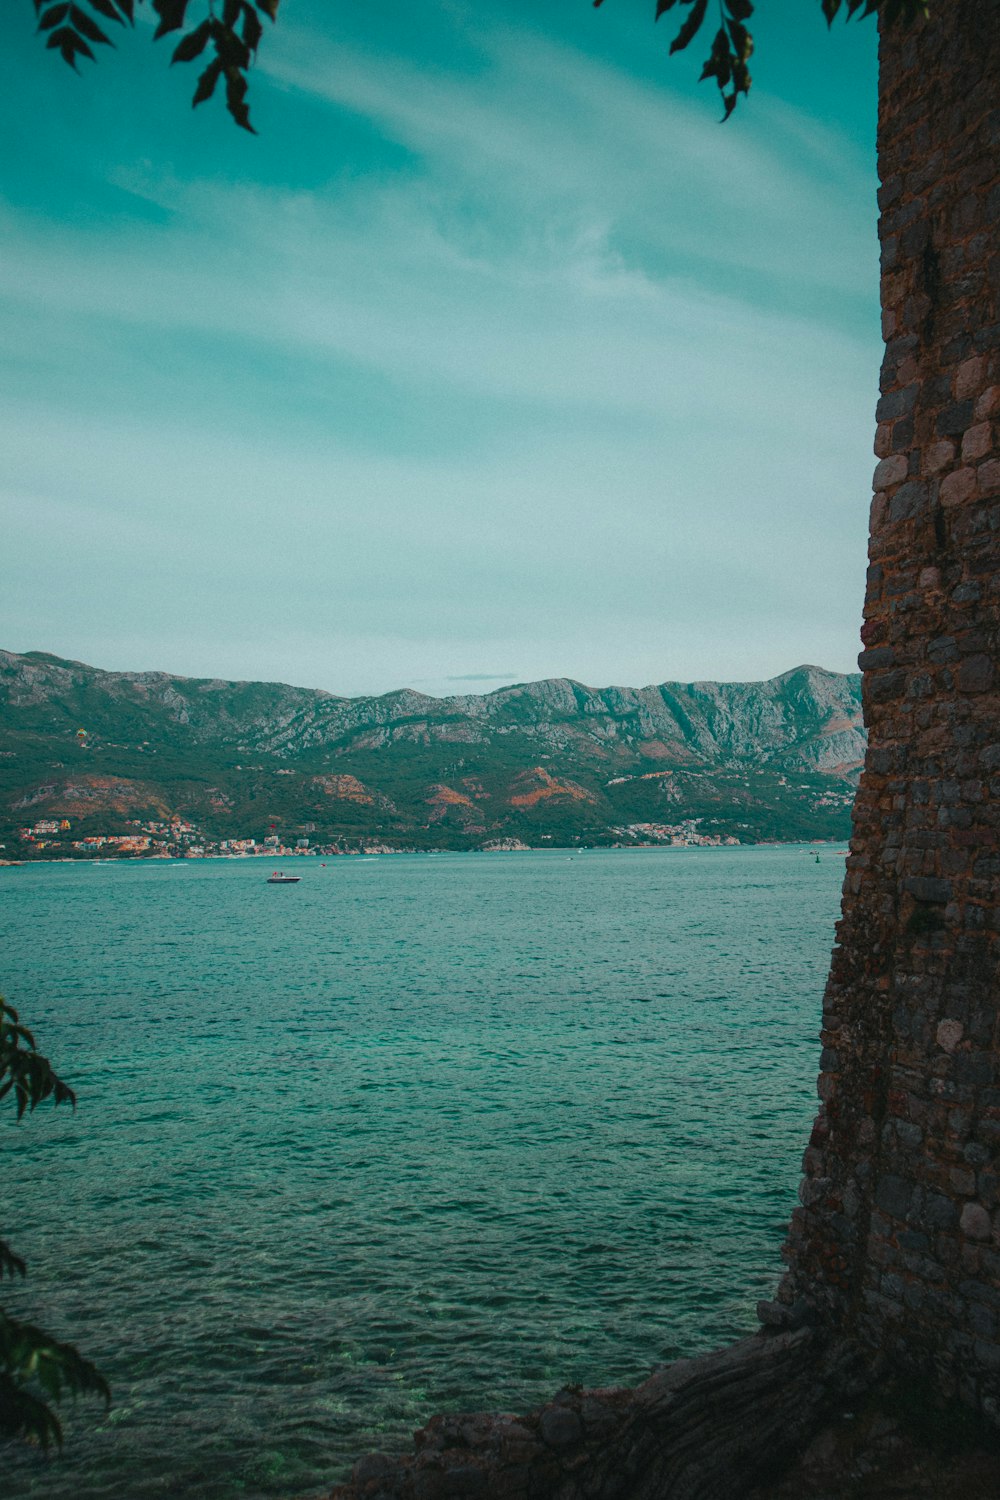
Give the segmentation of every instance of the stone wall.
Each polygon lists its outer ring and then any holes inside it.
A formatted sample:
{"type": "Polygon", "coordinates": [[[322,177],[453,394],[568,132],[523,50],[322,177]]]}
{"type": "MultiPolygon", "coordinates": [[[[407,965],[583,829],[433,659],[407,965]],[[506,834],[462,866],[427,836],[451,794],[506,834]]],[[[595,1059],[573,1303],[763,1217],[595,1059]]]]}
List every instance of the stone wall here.
{"type": "Polygon", "coordinates": [[[1000,453],[1000,6],[996,0],[936,0],[931,22],[882,36],[879,141],[884,356],[861,667],[870,747],[857,801],[838,942],[824,1003],[819,1113],[804,1162],[804,1178],[786,1252],[790,1270],[779,1295],[786,1305],[805,1297],[822,1320],[1000,1420],[1000,1096],[998,933],[1000,929],[1000,453]]]}
{"type": "Polygon", "coordinates": [[[879,138],[884,350],[862,664],[869,749],[857,801],[838,940],[824,1002],[819,1112],[806,1153],[802,1186],[785,1253],[789,1266],[776,1302],[761,1304],[762,1333],[727,1350],[660,1370],[635,1391],[566,1391],[527,1416],[435,1417],[407,1456],[363,1458],[333,1500],[422,1500],[479,1495],[529,1500],[732,1500],[800,1445],[830,1409],[841,1409],[870,1378],[874,1351],[1000,1421],[1000,631],[1000,0],[934,0],[932,21],[882,37],[879,138]]]}

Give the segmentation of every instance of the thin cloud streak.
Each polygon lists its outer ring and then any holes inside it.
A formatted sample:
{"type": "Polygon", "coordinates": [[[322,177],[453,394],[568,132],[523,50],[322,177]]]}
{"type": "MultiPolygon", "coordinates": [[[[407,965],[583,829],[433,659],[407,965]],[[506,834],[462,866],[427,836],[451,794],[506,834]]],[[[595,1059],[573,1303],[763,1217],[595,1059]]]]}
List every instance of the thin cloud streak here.
{"type": "Polygon", "coordinates": [[[872,284],[859,276],[858,264],[874,258],[873,240],[855,210],[873,188],[870,166],[844,138],[778,101],[755,100],[755,119],[721,141],[714,117],[664,88],[655,90],[612,67],[532,35],[477,26],[476,39],[489,66],[471,76],[431,75],[400,58],[369,55],[293,30],[268,60],[267,72],[279,82],[361,115],[414,153],[445,202],[465,196],[532,209],[510,222],[526,226],[529,242],[536,237],[537,211],[601,217],[638,229],[649,244],[675,257],[682,251],[703,263],[717,261],[868,298],[872,284]],[[804,160],[793,165],[775,142],[793,141],[804,160]],[[775,266],[775,244],[784,247],[780,268],[775,266]]]}
{"type": "Polygon", "coordinates": [[[379,170],[298,190],[187,177],[160,163],[117,165],[110,179],[159,215],[82,228],[2,206],[6,383],[12,393],[0,430],[7,461],[2,504],[18,528],[2,567],[10,628],[22,643],[62,650],[61,630],[114,665],[133,647],[147,663],[207,675],[274,675],[343,691],[387,690],[403,681],[484,681],[482,659],[518,660],[523,676],[572,675],[591,681],[770,675],[805,657],[850,667],[858,609],[874,368],[864,164],[829,131],[785,105],[756,105],[763,126],[721,139],[711,115],[554,42],[481,25],[472,33],[477,69],[445,73],[322,43],[288,24],[269,53],[270,84],[330,114],[353,113],[403,152],[379,170]],[[308,625],[276,627],[260,608],[262,590],[304,612],[308,625]]]}

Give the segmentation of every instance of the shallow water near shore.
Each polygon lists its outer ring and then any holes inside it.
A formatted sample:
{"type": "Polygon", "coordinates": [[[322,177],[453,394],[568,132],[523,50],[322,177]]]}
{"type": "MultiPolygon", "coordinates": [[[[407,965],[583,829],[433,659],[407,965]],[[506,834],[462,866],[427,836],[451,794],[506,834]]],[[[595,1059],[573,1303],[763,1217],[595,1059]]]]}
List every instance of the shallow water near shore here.
{"type": "Polygon", "coordinates": [[[115,1401],[106,1417],[93,1403],[65,1407],[66,1450],[53,1460],[0,1447],[0,1489],[6,1500],[143,1500],[176,1495],[208,1500],[317,1494],[369,1448],[398,1448],[435,1410],[526,1409],[568,1383],[634,1383],[658,1363],[715,1346],[752,1329],[755,1299],[773,1292],[815,1098],[820,1006],[843,875],[843,852],[792,847],[403,856],[296,861],[299,885],[268,888],[263,861],[140,862],[0,868],[1,987],[80,1100],[76,1113],[44,1107],[19,1127],[8,1107],[0,1120],[0,1231],[30,1263],[25,1288],[3,1293],[12,1310],[75,1342],[111,1379],[115,1401]]]}

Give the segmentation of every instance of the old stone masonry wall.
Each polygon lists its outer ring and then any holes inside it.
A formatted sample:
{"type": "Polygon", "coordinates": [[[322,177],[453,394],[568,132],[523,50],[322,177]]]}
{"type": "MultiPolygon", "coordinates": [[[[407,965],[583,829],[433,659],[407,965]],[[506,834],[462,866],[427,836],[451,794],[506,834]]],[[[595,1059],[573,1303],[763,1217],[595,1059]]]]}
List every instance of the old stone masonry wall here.
{"type": "Polygon", "coordinates": [[[830,1324],[1000,1419],[1000,1040],[998,1033],[1000,901],[1000,236],[1000,6],[997,0],[938,0],[930,22],[882,35],[879,141],[884,356],[861,667],[870,746],[856,806],[841,925],[824,1007],[819,1113],[804,1163],[805,1175],[786,1253],[791,1268],[779,1294],[786,1304],[806,1300],[830,1324]]]}
{"type": "Polygon", "coordinates": [[[432,1500],[473,1495],[535,1500],[734,1500],[806,1441],[821,1420],[869,1386],[876,1351],[1000,1421],[1000,450],[1000,0],[932,0],[932,21],[882,35],[879,137],[885,338],[862,664],[869,749],[856,806],[842,917],[824,1004],[819,1113],[806,1154],[801,1196],[785,1249],[789,1265],[776,1302],[761,1304],[762,1332],[724,1351],[668,1367],[634,1390],[567,1390],[527,1416],[438,1417],[419,1433],[410,1455],[364,1457],[330,1500],[432,1500]]]}

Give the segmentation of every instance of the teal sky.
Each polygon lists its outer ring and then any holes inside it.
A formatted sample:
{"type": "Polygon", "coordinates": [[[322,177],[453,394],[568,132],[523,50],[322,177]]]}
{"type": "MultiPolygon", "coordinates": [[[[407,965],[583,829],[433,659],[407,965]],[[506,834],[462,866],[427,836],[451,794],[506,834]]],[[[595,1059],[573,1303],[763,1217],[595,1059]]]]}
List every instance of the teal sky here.
{"type": "Polygon", "coordinates": [[[192,69],[169,69],[148,17],[77,79],[36,38],[31,0],[11,0],[0,78],[5,148],[0,176],[0,507],[0,646],[51,651],[106,667],[286,681],[354,695],[408,685],[432,693],[486,690],[503,682],[567,674],[593,684],[766,677],[804,661],[852,671],[858,647],[878,360],[874,23],[826,28],[816,0],[759,0],[753,92],[723,128],[714,85],[696,85],[704,45],[668,60],[673,15],[652,26],[653,0],[493,0],[489,5],[447,0],[285,0],[251,83],[256,139],[236,130],[216,102],[191,112],[192,69]]]}

